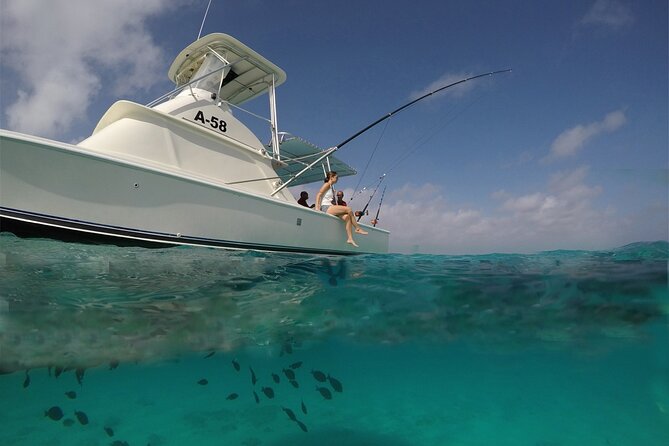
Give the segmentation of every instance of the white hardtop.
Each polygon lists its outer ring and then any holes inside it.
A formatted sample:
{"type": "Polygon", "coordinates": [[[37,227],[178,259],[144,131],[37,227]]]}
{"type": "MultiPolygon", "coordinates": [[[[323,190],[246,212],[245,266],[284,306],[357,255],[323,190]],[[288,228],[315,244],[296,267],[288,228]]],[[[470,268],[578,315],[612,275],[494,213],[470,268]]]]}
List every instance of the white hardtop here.
{"type": "Polygon", "coordinates": [[[221,33],[214,33],[203,37],[194,42],[181,51],[172,64],[168,72],[168,76],[178,87],[188,83],[204,61],[207,54],[213,51],[225,59],[232,66],[222,82],[219,99],[237,105],[247,101],[265,92],[273,82],[276,87],[286,80],[286,73],[280,68],[247,46],[231,36],[221,33]]]}

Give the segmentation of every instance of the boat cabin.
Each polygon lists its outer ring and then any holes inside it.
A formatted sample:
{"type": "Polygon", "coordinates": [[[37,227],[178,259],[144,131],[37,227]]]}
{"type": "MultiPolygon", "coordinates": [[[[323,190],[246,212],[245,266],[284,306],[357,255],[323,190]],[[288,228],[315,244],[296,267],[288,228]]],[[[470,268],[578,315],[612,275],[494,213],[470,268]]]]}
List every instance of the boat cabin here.
{"type": "Polygon", "coordinates": [[[185,48],[175,59],[168,71],[168,76],[176,85],[175,89],[145,106],[126,101],[120,101],[113,105],[102,118],[91,136],[78,145],[91,150],[113,152],[114,156],[122,155],[137,161],[137,157],[158,167],[241,190],[292,202],[297,201],[283,184],[290,180],[293,186],[322,180],[325,170],[335,170],[342,176],[356,174],[355,170],[333,156],[329,156],[300,175],[296,180],[292,178],[324,153],[322,149],[304,140],[278,130],[276,107],[276,87],[287,79],[283,70],[250,48],[231,36],[217,33],[205,36],[185,48]],[[237,117],[245,111],[239,105],[266,93],[269,98],[269,118],[254,116],[267,122],[270,132],[269,144],[265,144],[237,117]]]}

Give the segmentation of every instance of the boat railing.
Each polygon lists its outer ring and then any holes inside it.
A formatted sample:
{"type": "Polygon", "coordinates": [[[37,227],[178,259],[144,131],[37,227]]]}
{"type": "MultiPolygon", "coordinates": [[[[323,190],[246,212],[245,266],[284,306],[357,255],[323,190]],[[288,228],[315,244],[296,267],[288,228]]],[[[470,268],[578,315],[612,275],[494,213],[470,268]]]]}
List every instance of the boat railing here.
{"type": "Polygon", "coordinates": [[[220,67],[210,72],[191,80],[183,85],[179,86],[147,104],[145,105],[148,107],[154,107],[159,104],[167,100],[172,99],[186,88],[190,88],[192,84],[194,84],[212,75],[220,72],[248,58],[244,57],[232,63],[227,63],[220,67]]]}

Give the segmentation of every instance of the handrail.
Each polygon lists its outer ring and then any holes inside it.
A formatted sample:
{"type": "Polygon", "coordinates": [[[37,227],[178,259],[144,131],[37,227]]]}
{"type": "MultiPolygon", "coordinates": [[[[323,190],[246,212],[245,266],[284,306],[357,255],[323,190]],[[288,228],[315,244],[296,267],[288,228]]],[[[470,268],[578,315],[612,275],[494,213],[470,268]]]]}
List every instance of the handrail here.
{"type": "Polygon", "coordinates": [[[231,107],[232,107],[250,115],[254,117],[267,122],[271,122],[271,120],[270,119],[257,114],[243,108],[228,101],[224,100],[220,100],[219,99],[220,103],[224,103],[231,107]]]}
{"type": "Polygon", "coordinates": [[[191,80],[187,83],[178,87],[154,100],[146,105],[148,107],[152,107],[156,105],[172,95],[179,92],[197,82],[213,74],[217,73],[242,61],[248,59],[248,56],[244,56],[234,62],[225,64],[221,67],[195,79],[191,80]]]}

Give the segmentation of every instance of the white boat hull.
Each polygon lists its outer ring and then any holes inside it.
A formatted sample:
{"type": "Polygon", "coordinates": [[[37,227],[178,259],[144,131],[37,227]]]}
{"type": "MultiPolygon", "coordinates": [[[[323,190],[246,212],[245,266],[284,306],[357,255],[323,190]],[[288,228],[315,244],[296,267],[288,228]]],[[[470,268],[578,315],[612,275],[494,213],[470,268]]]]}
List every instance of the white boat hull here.
{"type": "Polygon", "coordinates": [[[344,223],[338,218],[275,198],[255,194],[184,173],[172,172],[150,164],[145,165],[106,153],[97,153],[80,147],[2,130],[0,134],[0,215],[2,222],[0,229],[66,235],[62,238],[100,241],[121,244],[193,245],[217,247],[328,254],[387,253],[389,233],[381,229],[365,226],[370,235],[354,235],[359,248],[347,244],[344,223]]]}

